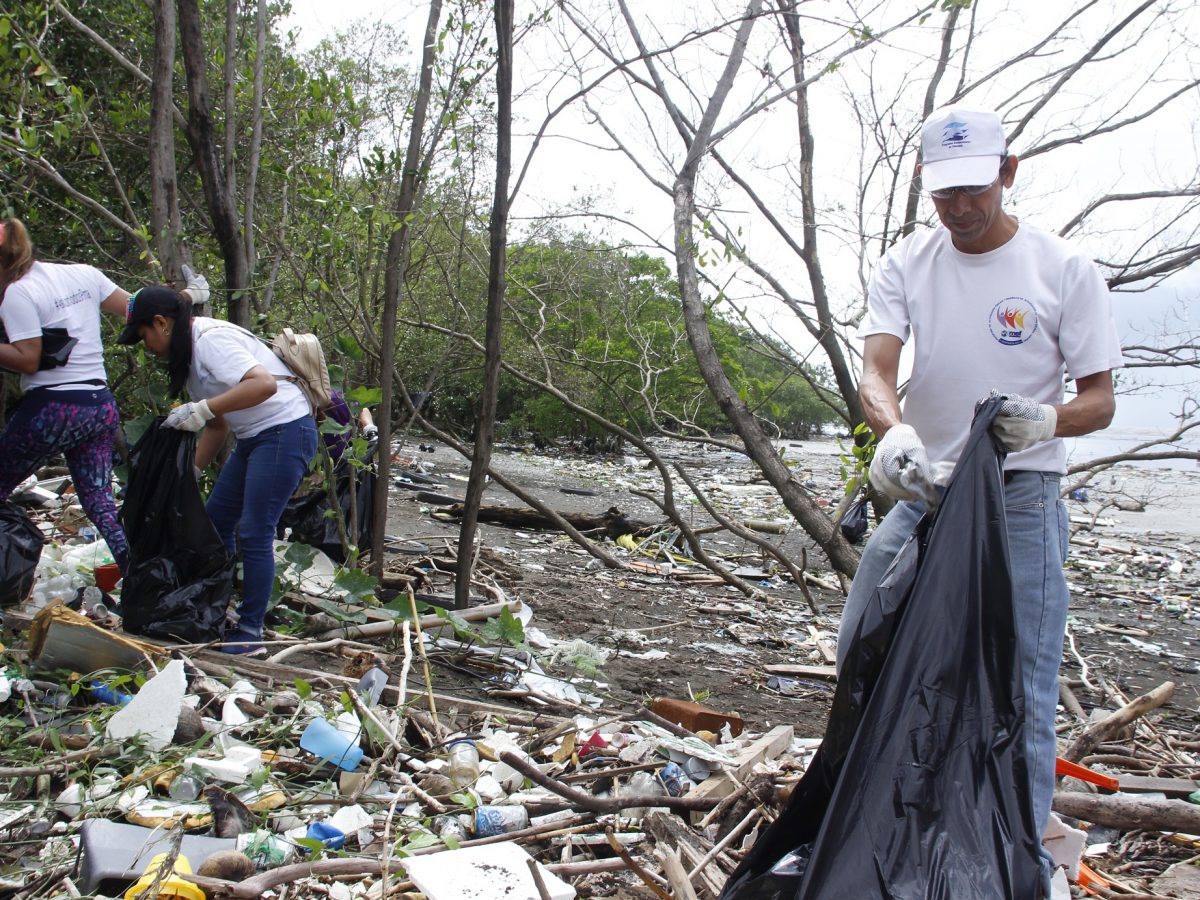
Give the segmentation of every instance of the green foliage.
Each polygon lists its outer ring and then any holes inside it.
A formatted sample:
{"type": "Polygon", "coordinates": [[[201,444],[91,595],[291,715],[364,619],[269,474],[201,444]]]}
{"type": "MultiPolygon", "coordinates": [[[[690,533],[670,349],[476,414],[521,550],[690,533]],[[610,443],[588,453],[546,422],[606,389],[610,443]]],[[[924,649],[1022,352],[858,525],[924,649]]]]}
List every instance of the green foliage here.
{"type": "Polygon", "coordinates": [[[482,635],[490,641],[508,644],[514,647],[523,647],[525,643],[525,634],[522,622],[505,606],[498,616],[487,620],[482,629],[482,635]]]}
{"type": "Polygon", "coordinates": [[[850,496],[867,482],[869,468],[876,446],[875,436],[866,423],[858,423],[854,428],[852,434],[854,441],[848,454],[845,447],[839,438],[840,477],[844,485],[845,496],[850,496]]]}

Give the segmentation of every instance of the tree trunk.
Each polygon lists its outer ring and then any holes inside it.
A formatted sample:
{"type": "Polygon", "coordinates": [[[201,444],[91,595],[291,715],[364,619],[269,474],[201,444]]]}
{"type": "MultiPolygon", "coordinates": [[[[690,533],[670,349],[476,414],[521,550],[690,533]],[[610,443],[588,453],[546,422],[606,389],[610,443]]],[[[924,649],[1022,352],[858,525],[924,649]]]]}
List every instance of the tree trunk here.
{"type": "Polygon", "coordinates": [[[173,88],[173,77],[175,56],[176,20],[175,0],[156,0],[153,7],[155,34],[149,136],[149,168],[151,184],[151,219],[152,241],[162,269],[161,277],[165,282],[180,279],[182,260],[179,253],[178,238],[181,225],[175,158],[173,88]]]}
{"type": "Polygon", "coordinates": [[[476,426],[475,442],[459,537],[458,567],[455,588],[455,606],[461,610],[468,605],[478,511],[486,481],[495,429],[495,416],[500,377],[502,317],[505,289],[509,175],[511,168],[511,119],[513,0],[495,0],[494,13],[497,41],[497,112],[496,173],[489,231],[489,270],[486,318],[484,380],[476,426]]]}
{"type": "Polygon", "coordinates": [[[753,0],[741,25],[725,70],[690,144],[687,158],[673,185],[675,250],[682,305],[689,340],[710,393],[744,442],[747,452],[780,495],[785,505],[809,535],[815,539],[838,571],[852,576],[857,567],[858,555],[831,520],[792,476],[770,440],[729,380],[722,366],[706,321],[706,308],[700,293],[692,234],[696,213],[694,191],[699,163],[705,154],[714,123],[744,55],[746,42],[760,7],[760,0],[753,0]]]}
{"type": "MultiPolygon", "coordinates": [[[[432,86],[433,71],[437,52],[441,0],[431,0],[423,42],[422,62],[401,183],[395,207],[396,226],[389,237],[385,276],[383,309],[381,314],[380,375],[381,401],[376,422],[379,429],[378,458],[378,479],[372,512],[373,534],[371,553],[371,571],[378,578],[382,573],[390,478],[394,370],[392,363],[395,352],[397,313],[409,256],[409,221],[414,208],[421,174],[421,145],[432,86]]],[[[405,405],[411,407],[411,401],[405,396],[405,405]]]]}
{"type": "Polygon", "coordinates": [[[235,184],[226,179],[220,144],[212,114],[206,71],[207,62],[197,0],[178,0],[179,25],[189,96],[187,135],[199,168],[211,225],[224,261],[229,320],[244,327],[249,326],[249,274],[234,197],[235,184]]]}

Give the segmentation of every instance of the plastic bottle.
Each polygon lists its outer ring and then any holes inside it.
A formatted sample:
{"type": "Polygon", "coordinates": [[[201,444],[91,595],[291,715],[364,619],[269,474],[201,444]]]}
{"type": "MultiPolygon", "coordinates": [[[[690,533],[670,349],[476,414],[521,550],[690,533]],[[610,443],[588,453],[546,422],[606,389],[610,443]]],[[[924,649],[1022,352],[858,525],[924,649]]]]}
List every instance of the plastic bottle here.
{"type": "MultiPolygon", "coordinates": [[[[660,780],[652,774],[645,772],[638,772],[631,777],[627,787],[623,793],[627,795],[640,797],[651,796],[661,797],[667,795],[667,791],[660,780]]],[[[639,819],[645,816],[651,807],[640,806],[623,809],[622,813],[628,818],[639,819]]]]}
{"type": "Polygon", "coordinates": [[[447,775],[456,786],[461,787],[474,783],[479,777],[480,772],[478,749],[473,741],[464,739],[452,742],[448,748],[448,766],[447,775]]]}
{"type": "Polygon", "coordinates": [[[195,801],[199,796],[203,786],[203,782],[191,774],[181,774],[172,781],[168,789],[168,796],[173,800],[185,802],[195,801]]]}

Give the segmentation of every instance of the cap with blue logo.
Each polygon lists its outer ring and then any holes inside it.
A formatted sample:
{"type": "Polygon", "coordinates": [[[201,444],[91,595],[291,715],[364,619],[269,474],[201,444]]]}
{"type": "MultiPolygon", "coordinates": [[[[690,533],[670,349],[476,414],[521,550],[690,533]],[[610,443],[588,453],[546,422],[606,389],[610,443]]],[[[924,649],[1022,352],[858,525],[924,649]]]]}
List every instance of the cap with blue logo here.
{"type": "Polygon", "coordinates": [[[1006,141],[1000,116],[994,111],[951,106],[935,110],[924,122],[921,135],[922,187],[930,191],[948,188],[988,185],[996,180],[1001,162],[1006,154],[1006,141]]]}

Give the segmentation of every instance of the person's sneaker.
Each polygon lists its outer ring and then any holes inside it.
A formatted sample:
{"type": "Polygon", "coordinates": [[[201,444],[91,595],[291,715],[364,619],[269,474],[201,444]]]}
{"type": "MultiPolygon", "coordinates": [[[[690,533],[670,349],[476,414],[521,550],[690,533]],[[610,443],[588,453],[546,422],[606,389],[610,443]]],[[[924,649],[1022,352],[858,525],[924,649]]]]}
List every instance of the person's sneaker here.
{"type": "Polygon", "coordinates": [[[225,653],[245,656],[251,658],[262,658],[268,655],[267,648],[262,645],[260,636],[233,631],[226,634],[223,645],[218,648],[225,653]]]}

